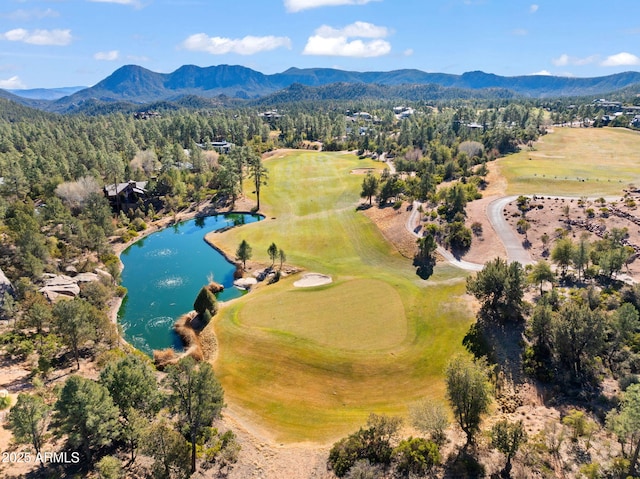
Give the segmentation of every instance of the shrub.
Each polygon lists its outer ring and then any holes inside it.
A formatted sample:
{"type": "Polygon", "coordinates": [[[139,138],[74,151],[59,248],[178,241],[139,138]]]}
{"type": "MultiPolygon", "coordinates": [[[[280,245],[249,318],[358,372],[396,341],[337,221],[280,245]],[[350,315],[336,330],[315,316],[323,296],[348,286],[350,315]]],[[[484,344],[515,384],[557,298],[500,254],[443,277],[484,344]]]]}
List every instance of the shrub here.
{"type": "Polygon", "coordinates": [[[361,429],[359,432],[351,435],[346,438],[341,439],[333,445],[329,453],[329,457],[328,459],[329,465],[337,477],[344,477],[354,464],[360,459],[360,455],[363,448],[363,443],[360,437],[361,429]]]}
{"type": "Polygon", "coordinates": [[[393,451],[389,442],[395,435],[400,425],[400,418],[380,416],[373,414],[368,419],[367,426],[335,443],[330,451],[328,462],[331,468],[338,477],[344,477],[358,460],[367,460],[373,464],[390,464],[393,451]]]}
{"type": "Polygon", "coordinates": [[[380,466],[371,464],[368,460],[358,460],[349,470],[345,477],[348,479],[377,479],[382,477],[382,471],[380,466]]]}
{"type": "Polygon", "coordinates": [[[394,450],[394,458],[397,464],[397,468],[399,472],[406,475],[413,474],[420,476],[425,475],[432,467],[440,462],[440,455],[438,447],[434,442],[421,438],[408,437],[410,438],[402,440],[394,450]]]}
{"type": "Polygon", "coordinates": [[[104,456],[98,463],[96,468],[98,472],[101,479],[118,479],[122,477],[122,464],[120,460],[113,456],[104,456]]]}
{"type": "Polygon", "coordinates": [[[130,228],[132,228],[139,232],[144,230],[148,227],[147,226],[143,219],[139,217],[136,217],[131,223],[130,228]]]}
{"type": "Polygon", "coordinates": [[[121,240],[125,243],[126,243],[138,236],[138,233],[134,230],[129,229],[124,231],[121,235],[121,240]]]}
{"type": "Polygon", "coordinates": [[[475,236],[481,236],[483,232],[482,224],[481,223],[476,221],[471,224],[471,230],[475,236]]]}
{"type": "Polygon", "coordinates": [[[10,407],[11,403],[11,399],[10,396],[6,395],[4,396],[0,396],[0,410],[4,410],[10,407]]]}

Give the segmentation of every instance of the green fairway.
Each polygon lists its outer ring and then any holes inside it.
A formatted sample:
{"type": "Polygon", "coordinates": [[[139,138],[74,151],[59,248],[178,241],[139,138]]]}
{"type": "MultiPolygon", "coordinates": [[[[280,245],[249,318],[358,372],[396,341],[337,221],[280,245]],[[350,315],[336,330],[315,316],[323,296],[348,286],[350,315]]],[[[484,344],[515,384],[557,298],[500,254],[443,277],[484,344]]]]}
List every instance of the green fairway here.
{"type": "Polygon", "coordinates": [[[306,289],[287,289],[271,295],[261,295],[254,301],[248,300],[240,315],[240,322],[250,327],[257,327],[276,332],[289,333],[299,338],[315,342],[325,347],[347,350],[369,350],[390,349],[401,343],[406,338],[407,328],[404,308],[400,297],[394,288],[386,282],[370,279],[356,279],[332,286],[306,289]]]}
{"type": "Polygon", "coordinates": [[[241,407],[247,415],[269,429],[282,441],[326,441],[347,433],[363,423],[370,412],[404,414],[409,403],[424,397],[442,398],[444,390],[442,373],[448,357],[462,350],[461,341],[473,318],[463,297],[465,290],[464,274],[448,266],[438,267],[429,282],[418,279],[411,262],[395,251],[365,215],[356,211],[362,176],[349,173],[354,168],[381,166],[376,162],[338,153],[295,152],[282,158],[266,161],[270,181],[261,194],[267,220],[210,236],[216,244],[232,254],[241,240],[246,239],[252,247],[254,259],[268,262],[267,247],[273,241],[286,252],[288,263],[333,276],[333,284],[306,289],[293,288],[294,277],[259,289],[223,307],[214,322],[219,348],[215,369],[225,389],[227,401],[241,407]]]}
{"type": "Polygon", "coordinates": [[[554,132],[543,136],[535,145],[535,151],[525,151],[497,160],[498,169],[508,182],[507,194],[539,194],[580,196],[617,195],[630,184],[640,185],[640,134],[629,130],[608,128],[557,128],[554,132]]]}

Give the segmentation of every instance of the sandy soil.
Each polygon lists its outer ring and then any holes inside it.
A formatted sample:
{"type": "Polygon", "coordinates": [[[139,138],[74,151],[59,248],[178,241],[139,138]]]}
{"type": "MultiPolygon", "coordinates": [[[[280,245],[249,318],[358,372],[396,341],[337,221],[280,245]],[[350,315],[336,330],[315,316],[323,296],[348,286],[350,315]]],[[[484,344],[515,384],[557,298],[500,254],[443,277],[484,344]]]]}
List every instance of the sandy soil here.
{"type": "Polygon", "coordinates": [[[498,196],[483,196],[483,198],[468,203],[466,209],[467,215],[466,226],[470,228],[473,223],[480,223],[482,230],[480,234],[473,236],[471,246],[469,250],[462,258],[467,261],[482,264],[495,257],[506,258],[506,251],[500,239],[491,225],[486,215],[487,206],[498,196]]]}
{"type": "MultiPolygon", "coordinates": [[[[603,232],[609,231],[614,228],[628,228],[628,244],[640,247],[640,226],[629,219],[618,216],[610,212],[612,207],[640,221],[640,209],[632,203],[626,203],[622,197],[616,198],[607,198],[605,207],[610,211],[604,212],[600,211],[601,206],[592,199],[587,199],[582,206],[578,198],[554,198],[546,196],[531,200],[531,204],[536,206],[527,211],[525,216],[531,228],[525,234],[519,234],[524,243],[527,238],[531,244],[527,249],[534,260],[549,259],[549,251],[545,252],[541,237],[546,233],[550,239],[548,249],[553,249],[553,242],[559,235],[561,231],[567,229],[569,238],[576,242],[584,235],[592,242],[601,239],[595,234],[587,230],[586,225],[590,224],[602,228],[603,232]],[[593,209],[594,218],[589,218],[587,213],[588,209],[593,209]],[[568,226],[566,212],[568,207],[569,219],[574,223],[568,226]]],[[[504,215],[511,227],[516,231],[517,223],[522,218],[516,202],[512,202],[504,209],[504,215]]],[[[640,262],[636,259],[623,270],[636,280],[640,280],[640,262]]],[[[634,202],[640,204],[640,194],[628,195],[634,202]]]]}
{"type": "Polygon", "coordinates": [[[293,286],[301,288],[319,286],[329,284],[332,282],[332,278],[330,276],[318,273],[306,273],[298,280],[293,283],[293,286]]]}

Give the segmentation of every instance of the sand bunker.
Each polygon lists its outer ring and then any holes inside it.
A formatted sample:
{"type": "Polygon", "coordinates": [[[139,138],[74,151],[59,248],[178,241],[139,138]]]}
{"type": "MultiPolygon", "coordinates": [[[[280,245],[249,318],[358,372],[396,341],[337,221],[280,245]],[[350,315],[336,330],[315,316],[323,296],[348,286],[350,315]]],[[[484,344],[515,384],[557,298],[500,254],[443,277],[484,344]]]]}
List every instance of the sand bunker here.
{"type": "Polygon", "coordinates": [[[307,273],[299,280],[293,283],[295,287],[310,287],[323,285],[328,284],[332,282],[332,278],[330,276],[318,273],[307,273]]]}

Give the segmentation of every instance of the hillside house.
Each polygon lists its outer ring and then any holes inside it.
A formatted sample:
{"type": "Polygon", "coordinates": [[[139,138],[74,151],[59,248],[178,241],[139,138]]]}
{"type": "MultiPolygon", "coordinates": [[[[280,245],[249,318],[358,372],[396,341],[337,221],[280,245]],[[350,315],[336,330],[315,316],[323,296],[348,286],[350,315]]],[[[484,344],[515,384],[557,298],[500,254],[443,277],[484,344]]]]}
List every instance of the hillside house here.
{"type": "Polygon", "coordinates": [[[235,145],[225,140],[220,141],[216,141],[210,142],[208,144],[198,143],[196,145],[203,149],[209,147],[217,151],[222,154],[228,154],[235,145]]]}
{"type": "Polygon", "coordinates": [[[408,118],[413,115],[414,115],[415,112],[413,108],[404,106],[398,106],[393,108],[394,114],[397,120],[400,120],[408,118]]]}
{"type": "Polygon", "coordinates": [[[137,181],[129,180],[128,182],[122,183],[105,185],[103,189],[104,194],[113,208],[120,210],[127,209],[134,206],[140,200],[144,200],[147,195],[146,187],[148,182],[144,181],[137,181]]]}
{"type": "Polygon", "coordinates": [[[622,107],[622,103],[615,101],[611,101],[604,99],[598,99],[593,101],[593,104],[596,108],[600,108],[606,111],[618,111],[622,107]]]}
{"type": "Polygon", "coordinates": [[[276,120],[281,118],[282,116],[283,115],[279,114],[277,109],[272,109],[274,110],[271,110],[259,113],[258,116],[266,120],[271,121],[276,120]]]}

